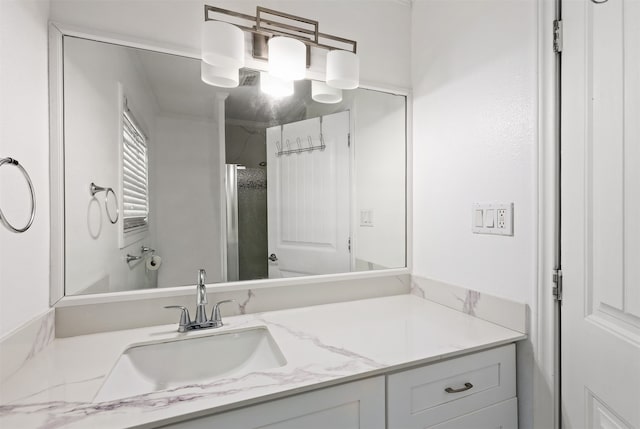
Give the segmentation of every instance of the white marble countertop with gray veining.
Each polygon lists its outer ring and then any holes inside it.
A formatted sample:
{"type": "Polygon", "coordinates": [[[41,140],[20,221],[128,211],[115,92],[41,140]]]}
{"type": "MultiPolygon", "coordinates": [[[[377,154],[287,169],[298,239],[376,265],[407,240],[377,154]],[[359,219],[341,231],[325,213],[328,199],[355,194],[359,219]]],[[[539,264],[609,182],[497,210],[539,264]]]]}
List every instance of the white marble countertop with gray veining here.
{"type": "MultiPolygon", "coordinates": [[[[314,389],[385,373],[521,340],[525,335],[411,295],[400,295],[387,297],[223,318],[225,327],[182,334],[176,332],[177,325],[167,325],[56,339],[35,357],[27,361],[21,369],[0,385],[0,428],[84,428],[151,427],[223,411],[314,389]],[[141,395],[105,402],[94,402],[94,398],[123,351],[133,344],[165,341],[186,336],[208,336],[252,327],[267,327],[288,362],[284,366],[255,372],[233,378],[222,378],[200,384],[195,383],[141,395]]],[[[205,356],[211,363],[215,365],[215,356],[205,356]]],[[[171,362],[166,362],[167,371],[171,371],[171,362]]]]}

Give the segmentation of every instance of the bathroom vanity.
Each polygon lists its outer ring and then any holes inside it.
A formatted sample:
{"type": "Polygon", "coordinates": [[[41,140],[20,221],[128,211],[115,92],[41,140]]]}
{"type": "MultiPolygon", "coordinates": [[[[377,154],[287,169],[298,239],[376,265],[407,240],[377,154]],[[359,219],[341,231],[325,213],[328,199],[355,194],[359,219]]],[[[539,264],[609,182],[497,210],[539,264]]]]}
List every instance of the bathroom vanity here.
{"type": "Polygon", "coordinates": [[[369,429],[400,428],[406,429],[439,428],[518,428],[515,374],[515,345],[505,346],[423,366],[313,391],[266,403],[169,425],[163,427],[179,429],[200,429],[216,427],[232,429],[261,428],[365,428],[369,429]]]}
{"type": "Polygon", "coordinates": [[[179,333],[175,324],[57,339],[0,385],[0,425],[4,427],[171,427],[175,428],[326,427],[394,428],[517,427],[517,404],[515,384],[515,342],[525,338],[523,334],[413,295],[399,295],[387,297],[223,318],[224,324],[221,328],[179,333]],[[105,390],[123,359],[135,349],[166,345],[171,349],[189,351],[185,356],[153,354],[157,359],[134,369],[134,373],[165,374],[168,380],[184,373],[186,367],[212,368],[213,376],[193,381],[186,378],[176,384],[158,382],[150,388],[129,395],[126,390],[137,384],[133,376],[116,385],[122,390],[106,394],[105,390]],[[236,353],[232,340],[246,338],[246,332],[258,332],[275,346],[275,361],[257,369],[238,368],[215,374],[216,365],[226,365],[225,353],[236,353]],[[226,337],[227,343],[203,352],[192,352],[190,341],[206,344],[226,337]],[[159,365],[160,372],[153,373],[152,365],[159,365]]]}

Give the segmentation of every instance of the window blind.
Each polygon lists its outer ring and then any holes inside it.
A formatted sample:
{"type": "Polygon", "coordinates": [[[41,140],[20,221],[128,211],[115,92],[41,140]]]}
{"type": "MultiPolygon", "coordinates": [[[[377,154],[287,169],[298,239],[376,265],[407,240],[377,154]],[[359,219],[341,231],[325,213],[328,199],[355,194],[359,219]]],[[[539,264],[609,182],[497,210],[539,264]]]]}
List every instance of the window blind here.
{"type": "Polygon", "coordinates": [[[122,161],[123,169],[123,231],[126,233],[131,231],[145,228],[148,224],[149,205],[148,200],[148,162],[146,138],[136,125],[135,120],[126,110],[123,114],[123,157],[122,161]]]}

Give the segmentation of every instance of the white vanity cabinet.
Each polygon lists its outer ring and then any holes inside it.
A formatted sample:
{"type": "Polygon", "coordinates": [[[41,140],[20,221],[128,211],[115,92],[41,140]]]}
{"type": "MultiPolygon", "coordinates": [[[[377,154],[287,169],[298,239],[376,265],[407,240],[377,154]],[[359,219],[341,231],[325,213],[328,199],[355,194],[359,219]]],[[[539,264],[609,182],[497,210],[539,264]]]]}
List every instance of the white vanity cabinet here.
{"type": "Polygon", "coordinates": [[[385,429],[385,384],[384,375],[363,380],[317,390],[244,408],[182,422],[164,427],[175,429],[332,429],[385,429]]]}
{"type": "Polygon", "coordinates": [[[501,429],[517,429],[517,416],[515,344],[504,346],[410,369],[313,391],[239,409],[165,426],[174,429],[255,429],[259,428],[280,429],[501,429]]]}
{"type": "Polygon", "coordinates": [[[388,375],[387,380],[387,416],[389,429],[462,428],[486,429],[503,428],[517,428],[516,370],[515,363],[515,344],[505,346],[388,375]]]}

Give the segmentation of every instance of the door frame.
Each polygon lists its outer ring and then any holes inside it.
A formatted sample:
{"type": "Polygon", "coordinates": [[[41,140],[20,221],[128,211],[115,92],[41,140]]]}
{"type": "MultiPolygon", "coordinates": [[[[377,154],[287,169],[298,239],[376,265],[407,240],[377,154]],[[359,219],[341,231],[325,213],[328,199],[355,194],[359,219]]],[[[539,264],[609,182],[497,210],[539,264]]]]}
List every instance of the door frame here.
{"type": "Polygon", "coordinates": [[[538,168],[538,240],[537,303],[536,316],[531,330],[531,339],[535,363],[533,371],[533,427],[561,429],[560,339],[561,305],[555,300],[553,292],[555,284],[553,280],[554,270],[561,268],[560,253],[560,222],[561,218],[560,195],[560,172],[561,166],[560,151],[561,61],[561,54],[556,54],[553,49],[553,28],[554,20],[561,20],[561,0],[539,0],[538,5],[538,168]]]}
{"type": "MultiPolygon", "coordinates": [[[[637,11],[630,7],[626,11],[624,2],[601,14],[595,10],[609,8],[597,0],[559,1],[561,18],[566,20],[565,47],[561,55],[559,67],[567,80],[560,79],[562,103],[559,144],[563,149],[563,157],[559,158],[562,184],[559,193],[564,221],[559,227],[564,237],[560,242],[563,253],[560,261],[566,269],[567,282],[565,307],[562,312],[562,333],[559,337],[562,360],[559,374],[562,378],[559,401],[562,406],[561,426],[606,426],[633,426],[637,410],[628,398],[637,397],[638,383],[628,362],[637,362],[637,342],[634,337],[633,322],[624,328],[626,315],[633,317],[633,307],[627,308],[628,298],[626,291],[627,277],[624,267],[633,259],[628,259],[628,241],[626,220],[630,219],[627,205],[634,207],[633,198],[629,199],[627,169],[627,132],[623,118],[634,109],[634,101],[628,102],[629,88],[624,78],[635,65],[626,40],[635,40],[627,31],[628,17],[637,11]],[[615,166],[598,163],[600,151],[610,152],[607,134],[604,146],[599,148],[598,116],[610,107],[602,88],[598,82],[608,82],[622,85],[622,92],[614,97],[623,117],[611,117],[608,113],[603,116],[605,127],[610,118],[623,119],[622,147],[613,148],[616,159],[615,166]],[[598,54],[613,51],[618,58],[610,63],[622,68],[613,70],[615,77],[622,77],[622,82],[598,70],[603,63],[598,54]],[[623,230],[599,230],[601,210],[611,211],[608,204],[612,204],[615,222],[623,230]],[[607,45],[604,49],[595,42],[613,29],[622,32],[622,44],[607,45]],[[611,247],[618,253],[609,260],[593,249],[608,250],[609,243],[600,243],[603,237],[612,237],[615,242],[611,247]],[[603,263],[610,266],[611,261],[623,264],[603,276],[597,266],[603,263]],[[616,200],[602,205],[603,185],[607,186],[606,193],[617,193],[616,200]],[[606,289],[622,292],[619,304],[601,292],[606,289]],[[609,28],[612,10],[624,21],[609,28]],[[612,320],[608,320],[608,305],[620,316],[611,314],[612,320]],[[623,183],[610,183],[611,173],[623,183]],[[608,352],[600,356],[603,345],[608,352]],[[582,356],[587,356],[583,365],[580,361],[582,356]]],[[[616,147],[621,141],[614,137],[616,147]]],[[[615,88],[612,95],[621,89],[615,88]]]]}

